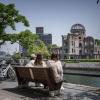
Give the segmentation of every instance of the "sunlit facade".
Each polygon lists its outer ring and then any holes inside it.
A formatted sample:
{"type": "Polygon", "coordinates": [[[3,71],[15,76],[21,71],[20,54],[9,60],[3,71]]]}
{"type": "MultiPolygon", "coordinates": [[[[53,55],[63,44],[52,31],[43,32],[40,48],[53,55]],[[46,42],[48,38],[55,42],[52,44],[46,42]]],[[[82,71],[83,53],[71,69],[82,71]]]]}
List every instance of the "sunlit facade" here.
{"type": "MultiPolygon", "coordinates": [[[[86,36],[86,31],[85,27],[81,24],[76,24],[72,25],[72,26],[70,31],[71,32],[66,35],[62,35],[62,59],[73,59],[88,58],[94,58],[95,56],[95,47],[99,47],[97,46],[95,46],[95,40],[94,38],[90,36],[86,36]]],[[[100,45],[99,46],[100,48],[100,45]]]]}

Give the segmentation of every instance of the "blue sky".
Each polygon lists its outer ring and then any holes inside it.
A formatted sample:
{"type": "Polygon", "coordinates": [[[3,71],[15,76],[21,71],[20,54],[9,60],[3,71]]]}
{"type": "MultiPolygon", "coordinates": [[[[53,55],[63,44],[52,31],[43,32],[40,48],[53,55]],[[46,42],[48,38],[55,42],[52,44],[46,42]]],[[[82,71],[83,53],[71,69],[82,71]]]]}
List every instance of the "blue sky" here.
{"type": "MultiPolygon", "coordinates": [[[[57,45],[61,46],[62,42],[61,35],[65,35],[70,32],[70,29],[73,24],[79,23],[84,25],[86,29],[86,35],[88,36],[92,36],[95,38],[96,38],[100,39],[100,2],[97,6],[96,1],[98,0],[0,0],[0,2],[7,4],[11,3],[15,3],[16,8],[22,15],[26,16],[29,21],[30,25],[30,27],[28,28],[25,27],[21,24],[17,24],[16,32],[18,32],[22,31],[26,29],[30,29],[34,34],[35,32],[35,27],[39,26],[43,26],[44,28],[45,33],[52,33],[53,39],[53,44],[57,44],[57,45]]],[[[9,30],[10,32],[14,32],[15,31],[9,30]]]]}

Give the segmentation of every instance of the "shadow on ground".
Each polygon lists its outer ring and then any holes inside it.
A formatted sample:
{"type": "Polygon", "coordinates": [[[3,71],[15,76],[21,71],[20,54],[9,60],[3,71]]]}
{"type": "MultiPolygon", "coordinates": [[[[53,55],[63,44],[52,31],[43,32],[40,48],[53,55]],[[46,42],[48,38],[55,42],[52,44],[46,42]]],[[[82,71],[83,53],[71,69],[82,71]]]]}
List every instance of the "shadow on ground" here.
{"type": "Polygon", "coordinates": [[[14,93],[18,95],[20,95],[20,99],[25,100],[100,100],[100,95],[95,93],[82,91],[80,92],[73,93],[73,90],[69,92],[67,89],[63,91],[62,91],[61,95],[52,97],[49,96],[48,90],[40,88],[38,88],[32,87],[34,88],[31,87],[23,89],[20,89],[16,87],[17,88],[5,88],[2,90],[8,91],[14,93]]]}
{"type": "Polygon", "coordinates": [[[3,90],[14,93],[15,94],[20,95],[20,99],[26,100],[63,100],[61,97],[61,95],[52,97],[48,95],[50,94],[49,93],[48,90],[40,88],[32,88],[28,87],[30,88],[20,89],[16,87],[17,88],[4,88],[3,90]],[[58,98],[59,99],[57,99],[57,98],[58,98]]]}
{"type": "Polygon", "coordinates": [[[20,88],[14,87],[16,88],[6,88],[2,89],[4,90],[15,93],[21,95],[33,98],[34,97],[39,97],[37,96],[41,97],[39,96],[45,96],[45,97],[49,96],[49,94],[47,90],[44,90],[40,88],[20,88]]]}

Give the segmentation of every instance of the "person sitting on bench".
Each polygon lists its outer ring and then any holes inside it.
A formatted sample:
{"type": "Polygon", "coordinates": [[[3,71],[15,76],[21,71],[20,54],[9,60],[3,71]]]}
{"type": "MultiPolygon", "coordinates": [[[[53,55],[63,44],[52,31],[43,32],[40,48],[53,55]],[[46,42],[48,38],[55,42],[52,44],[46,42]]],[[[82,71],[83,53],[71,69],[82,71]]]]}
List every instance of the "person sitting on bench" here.
{"type": "Polygon", "coordinates": [[[55,76],[55,80],[57,84],[57,87],[61,86],[59,87],[61,88],[58,90],[54,92],[54,91],[49,92],[51,93],[49,94],[53,96],[56,94],[54,93],[60,94],[60,90],[62,88],[64,87],[62,86],[61,85],[63,80],[63,70],[61,62],[59,59],[58,54],[54,54],[54,52],[51,56],[51,60],[48,60],[47,63],[48,66],[53,68],[54,76],[55,76]]]}
{"type": "Polygon", "coordinates": [[[55,73],[55,78],[56,82],[59,82],[63,80],[63,70],[61,62],[59,59],[58,54],[54,54],[54,52],[51,56],[51,60],[48,60],[47,62],[47,66],[52,67],[53,67],[54,75],[55,73]]]}
{"type": "MultiPolygon", "coordinates": [[[[34,67],[47,67],[46,63],[43,61],[43,57],[42,54],[37,54],[34,64],[34,67]]],[[[39,87],[37,86],[43,86],[43,85],[39,83],[35,83],[35,86],[39,87]]]]}

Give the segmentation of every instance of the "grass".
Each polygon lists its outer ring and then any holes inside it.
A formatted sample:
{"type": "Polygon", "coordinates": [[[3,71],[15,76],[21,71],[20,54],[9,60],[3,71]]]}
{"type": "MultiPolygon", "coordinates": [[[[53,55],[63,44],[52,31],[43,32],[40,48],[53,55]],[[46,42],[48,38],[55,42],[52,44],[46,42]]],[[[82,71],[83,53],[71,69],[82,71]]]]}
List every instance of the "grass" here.
{"type": "Polygon", "coordinates": [[[64,61],[67,63],[73,63],[86,62],[100,62],[100,59],[65,59],[64,61]]]}

